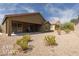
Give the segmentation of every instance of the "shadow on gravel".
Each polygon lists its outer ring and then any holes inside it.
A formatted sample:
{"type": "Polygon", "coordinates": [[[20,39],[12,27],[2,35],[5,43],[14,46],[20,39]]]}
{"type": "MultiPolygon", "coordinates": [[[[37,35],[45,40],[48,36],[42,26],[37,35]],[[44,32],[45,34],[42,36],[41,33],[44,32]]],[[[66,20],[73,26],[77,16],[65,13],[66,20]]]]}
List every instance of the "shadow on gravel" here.
{"type": "Polygon", "coordinates": [[[26,34],[34,35],[37,34],[41,34],[53,32],[54,31],[48,31],[46,32],[31,32],[27,33],[29,32],[25,33],[17,33],[11,35],[13,36],[22,36],[26,34]]]}
{"type": "Polygon", "coordinates": [[[31,45],[30,44],[28,49],[23,51],[23,53],[27,53],[32,51],[34,47],[34,46],[31,45]]]}

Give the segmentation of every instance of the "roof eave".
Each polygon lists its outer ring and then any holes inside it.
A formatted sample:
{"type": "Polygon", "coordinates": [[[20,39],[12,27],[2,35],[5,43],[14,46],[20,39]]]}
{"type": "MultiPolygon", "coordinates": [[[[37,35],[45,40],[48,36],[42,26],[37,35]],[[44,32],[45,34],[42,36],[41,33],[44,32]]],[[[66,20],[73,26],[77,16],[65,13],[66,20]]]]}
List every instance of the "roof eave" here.
{"type": "Polygon", "coordinates": [[[3,19],[2,24],[3,25],[6,20],[7,16],[6,18],[6,14],[3,19]]]}

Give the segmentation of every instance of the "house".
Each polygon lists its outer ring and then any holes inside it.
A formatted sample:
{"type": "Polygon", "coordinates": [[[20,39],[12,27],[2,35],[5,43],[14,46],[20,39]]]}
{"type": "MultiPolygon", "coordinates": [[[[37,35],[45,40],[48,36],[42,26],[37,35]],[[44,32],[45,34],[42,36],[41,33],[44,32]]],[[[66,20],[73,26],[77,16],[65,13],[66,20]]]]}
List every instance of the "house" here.
{"type": "Polygon", "coordinates": [[[50,29],[44,26],[46,21],[42,16],[40,13],[29,13],[27,14],[17,14],[5,15],[5,16],[2,23],[2,27],[3,33],[7,33],[9,36],[13,33],[17,33],[30,32],[40,32],[40,30],[44,30],[45,32],[45,27],[47,31],[48,30],[50,29]]]}
{"type": "Polygon", "coordinates": [[[49,21],[50,25],[50,31],[54,31],[58,29],[56,28],[58,24],[59,26],[61,24],[59,20],[55,19],[54,19],[49,21]]]}

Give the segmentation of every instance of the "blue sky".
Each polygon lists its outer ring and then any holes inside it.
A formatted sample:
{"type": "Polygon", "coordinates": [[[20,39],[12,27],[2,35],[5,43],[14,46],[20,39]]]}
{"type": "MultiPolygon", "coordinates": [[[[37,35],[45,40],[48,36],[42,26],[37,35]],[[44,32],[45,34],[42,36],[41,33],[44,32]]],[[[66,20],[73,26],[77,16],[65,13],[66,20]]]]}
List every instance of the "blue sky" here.
{"type": "Polygon", "coordinates": [[[17,14],[22,13],[29,13],[40,12],[45,19],[49,21],[54,19],[58,19],[62,22],[66,22],[72,20],[70,19],[76,18],[79,14],[79,4],[78,3],[74,4],[76,3],[69,3],[71,4],[65,3],[66,4],[62,3],[34,3],[36,4],[32,3],[0,3],[0,24],[2,22],[4,15],[8,14],[12,14],[19,13],[17,14]]]}

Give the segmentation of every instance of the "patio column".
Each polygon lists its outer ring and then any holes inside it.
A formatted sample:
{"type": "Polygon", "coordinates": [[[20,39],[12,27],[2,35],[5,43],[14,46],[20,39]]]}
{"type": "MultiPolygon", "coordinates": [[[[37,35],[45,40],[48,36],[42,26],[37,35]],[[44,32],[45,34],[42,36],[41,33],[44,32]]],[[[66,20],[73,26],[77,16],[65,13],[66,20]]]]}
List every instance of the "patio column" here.
{"type": "Polygon", "coordinates": [[[8,30],[8,36],[11,36],[12,30],[12,23],[11,19],[8,19],[7,22],[8,28],[7,26],[8,30]]]}

